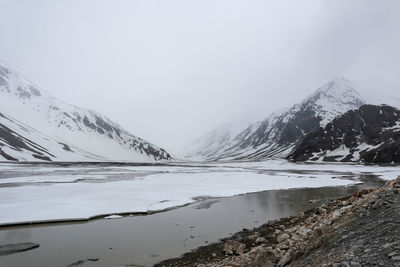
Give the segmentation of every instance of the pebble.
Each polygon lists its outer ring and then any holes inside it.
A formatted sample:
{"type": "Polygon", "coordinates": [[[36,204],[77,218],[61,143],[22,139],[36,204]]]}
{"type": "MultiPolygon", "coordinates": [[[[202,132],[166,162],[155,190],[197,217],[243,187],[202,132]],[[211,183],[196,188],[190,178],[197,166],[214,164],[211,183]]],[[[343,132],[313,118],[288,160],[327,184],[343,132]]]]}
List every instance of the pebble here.
{"type": "Polygon", "coordinates": [[[397,262],[398,261],[400,261],[400,256],[394,256],[390,259],[397,262]]]}
{"type": "Polygon", "coordinates": [[[280,243],[288,239],[289,239],[290,236],[288,234],[284,233],[277,236],[277,242],[280,243]]]}
{"type": "Polygon", "coordinates": [[[383,201],[381,199],[379,199],[376,201],[375,202],[374,204],[373,202],[372,209],[374,209],[374,210],[379,208],[383,205],[383,201]]]}
{"type": "Polygon", "coordinates": [[[282,233],[282,231],[278,229],[276,229],[274,233],[276,235],[278,235],[282,233]]]}
{"type": "Polygon", "coordinates": [[[258,237],[255,241],[256,244],[263,243],[265,240],[265,238],[263,237],[258,237]]]}

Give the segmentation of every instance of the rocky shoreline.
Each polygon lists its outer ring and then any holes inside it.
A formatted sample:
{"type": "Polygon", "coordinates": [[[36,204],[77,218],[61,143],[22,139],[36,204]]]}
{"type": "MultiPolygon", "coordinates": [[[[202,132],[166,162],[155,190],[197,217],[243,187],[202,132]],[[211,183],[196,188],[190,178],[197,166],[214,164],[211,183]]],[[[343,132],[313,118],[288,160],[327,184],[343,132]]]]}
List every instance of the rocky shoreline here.
{"type": "Polygon", "coordinates": [[[179,258],[167,260],[155,265],[156,267],[185,266],[207,267],[226,266],[236,267],[243,266],[253,267],[264,266],[332,266],[336,267],[345,266],[400,266],[400,177],[375,190],[364,190],[351,196],[331,201],[306,212],[302,212],[297,215],[277,221],[270,221],[258,228],[252,230],[244,229],[238,233],[217,243],[202,247],[179,258]]]}

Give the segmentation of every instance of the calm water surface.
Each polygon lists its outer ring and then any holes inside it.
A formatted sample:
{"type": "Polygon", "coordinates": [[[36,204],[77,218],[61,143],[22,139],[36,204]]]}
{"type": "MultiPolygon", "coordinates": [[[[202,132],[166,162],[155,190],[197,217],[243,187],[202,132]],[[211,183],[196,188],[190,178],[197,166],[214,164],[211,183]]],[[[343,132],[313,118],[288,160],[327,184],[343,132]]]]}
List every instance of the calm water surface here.
{"type": "Polygon", "coordinates": [[[150,266],[162,260],[177,256],[208,243],[215,242],[245,228],[251,228],[259,226],[268,220],[286,217],[311,208],[322,201],[351,194],[364,188],[370,188],[382,185],[382,181],[373,176],[364,176],[360,179],[365,183],[352,186],[268,191],[243,195],[227,198],[219,198],[206,200],[180,208],[156,214],[144,216],[125,217],[111,220],[95,220],[84,223],[50,224],[31,226],[6,227],[0,228],[0,244],[27,242],[39,243],[40,247],[33,250],[6,256],[0,256],[0,266],[67,266],[73,263],[89,258],[98,258],[98,262],[86,262],[81,266],[122,266],[132,264],[136,266],[150,266]],[[313,204],[309,200],[320,200],[313,204]]]}

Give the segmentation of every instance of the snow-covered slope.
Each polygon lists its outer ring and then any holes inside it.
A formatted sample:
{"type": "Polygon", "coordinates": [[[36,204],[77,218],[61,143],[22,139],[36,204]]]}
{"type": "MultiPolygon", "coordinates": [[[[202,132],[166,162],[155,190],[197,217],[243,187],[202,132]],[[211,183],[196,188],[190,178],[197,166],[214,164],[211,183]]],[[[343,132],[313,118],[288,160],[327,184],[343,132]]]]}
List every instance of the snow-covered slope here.
{"type": "Polygon", "coordinates": [[[4,114],[0,113],[0,160],[23,161],[33,161],[42,160],[49,161],[53,160],[70,161],[87,161],[91,159],[94,161],[102,159],[97,156],[73,146],[68,145],[42,133],[4,114]]]}
{"type": "Polygon", "coordinates": [[[389,106],[364,105],[360,109],[349,111],[335,119],[324,127],[307,135],[303,140],[289,157],[292,161],[304,161],[308,160],[317,161],[337,161],[352,162],[375,163],[400,163],[400,110],[389,106]]]}
{"type": "MultiPolygon", "coordinates": [[[[58,147],[41,142],[40,138],[32,141],[43,147],[54,157],[48,157],[55,161],[69,160],[130,161],[143,161],[166,160],[171,159],[170,155],[164,150],[142,139],[131,134],[118,125],[99,113],[69,105],[54,98],[34,85],[20,74],[12,70],[5,65],[0,63],[0,111],[7,120],[3,118],[4,125],[20,135],[17,124],[29,129],[33,133],[44,133],[56,143],[61,143],[84,152],[75,154],[76,158],[68,156],[53,150],[58,147]],[[9,124],[14,124],[14,128],[9,124]]],[[[8,143],[2,142],[3,152],[8,143]]],[[[22,157],[18,159],[24,160],[28,158],[22,157]]]]}
{"type": "Polygon", "coordinates": [[[228,144],[243,130],[250,126],[250,120],[246,118],[241,119],[233,121],[229,123],[224,124],[212,130],[204,135],[181,146],[174,149],[174,153],[180,158],[184,158],[194,160],[205,160],[213,155],[218,154],[220,150],[224,148],[228,144]]]}
{"type": "Polygon", "coordinates": [[[308,133],[325,125],[336,117],[350,110],[359,108],[364,103],[363,99],[353,86],[347,79],[340,77],[333,80],[324,85],[311,95],[300,103],[286,110],[275,113],[265,119],[252,124],[241,132],[234,138],[213,154],[208,153],[207,160],[234,159],[257,159],[271,157],[286,157],[301,140],[308,133]]]}

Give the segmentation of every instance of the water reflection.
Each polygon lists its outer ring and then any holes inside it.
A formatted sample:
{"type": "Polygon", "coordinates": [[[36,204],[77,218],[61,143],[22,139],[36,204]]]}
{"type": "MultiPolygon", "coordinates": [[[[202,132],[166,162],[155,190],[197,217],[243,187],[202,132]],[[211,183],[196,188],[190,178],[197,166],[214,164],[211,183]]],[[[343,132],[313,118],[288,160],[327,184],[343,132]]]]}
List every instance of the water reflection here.
{"type": "Polygon", "coordinates": [[[218,240],[244,228],[251,228],[259,226],[269,220],[294,215],[301,211],[309,209],[323,201],[351,194],[364,188],[378,187],[382,181],[373,176],[364,176],[360,178],[365,184],[343,187],[333,187],[268,191],[237,196],[229,198],[210,199],[181,208],[147,216],[126,217],[113,220],[96,220],[85,223],[55,224],[1,228],[0,233],[0,244],[27,242],[40,243],[40,248],[34,250],[12,255],[0,257],[0,266],[64,266],[83,259],[92,258],[99,258],[98,262],[93,263],[87,262],[84,266],[114,266],[126,264],[149,266],[164,259],[177,256],[192,249],[218,240]],[[319,200],[310,204],[309,200],[319,200]]]}

